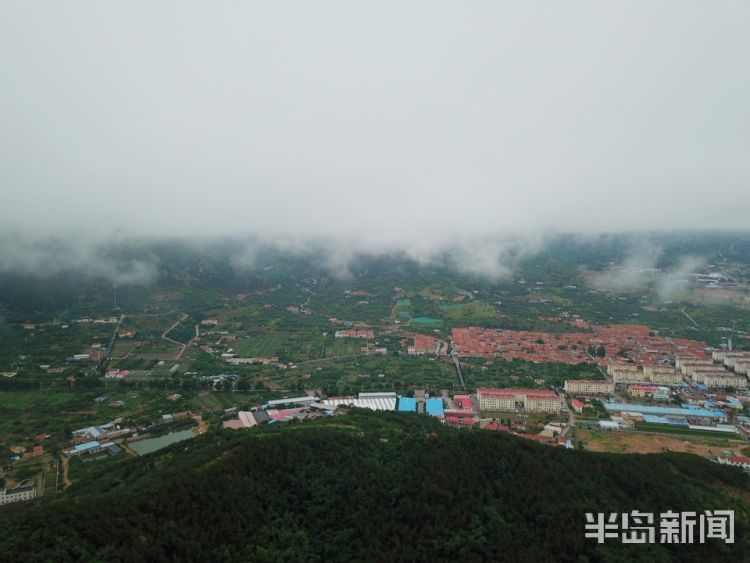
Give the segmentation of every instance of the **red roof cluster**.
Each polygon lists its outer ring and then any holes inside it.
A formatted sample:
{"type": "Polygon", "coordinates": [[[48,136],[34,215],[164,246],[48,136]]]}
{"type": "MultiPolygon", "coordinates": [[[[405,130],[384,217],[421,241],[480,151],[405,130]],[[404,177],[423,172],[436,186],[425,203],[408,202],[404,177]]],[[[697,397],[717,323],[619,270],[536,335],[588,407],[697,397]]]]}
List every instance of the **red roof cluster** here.
{"type": "Polygon", "coordinates": [[[471,426],[475,423],[475,419],[472,417],[464,417],[458,416],[446,415],[445,420],[448,424],[457,425],[471,426]]]}
{"type": "Polygon", "coordinates": [[[510,432],[510,427],[508,426],[493,422],[488,422],[484,428],[484,429],[493,431],[497,431],[510,432]]]}
{"type": "MultiPolygon", "coordinates": [[[[621,350],[626,349],[637,365],[656,365],[666,357],[678,354],[707,358],[705,343],[686,339],[667,339],[660,336],[647,326],[632,324],[593,326],[590,332],[555,333],[490,329],[477,327],[453,328],[452,337],[459,354],[465,356],[499,357],[541,363],[579,364],[593,362],[588,353],[588,348],[604,346],[607,357],[617,358],[621,350]]],[[[594,362],[606,366],[607,358],[596,357],[594,362]]]]}
{"type": "Polygon", "coordinates": [[[437,343],[437,339],[431,336],[420,334],[414,334],[413,340],[414,340],[413,348],[415,353],[420,354],[424,354],[432,352],[436,349],[437,343]]]}
{"type": "Polygon", "coordinates": [[[460,409],[473,410],[473,402],[471,398],[467,395],[454,395],[454,402],[458,405],[460,409]]]}

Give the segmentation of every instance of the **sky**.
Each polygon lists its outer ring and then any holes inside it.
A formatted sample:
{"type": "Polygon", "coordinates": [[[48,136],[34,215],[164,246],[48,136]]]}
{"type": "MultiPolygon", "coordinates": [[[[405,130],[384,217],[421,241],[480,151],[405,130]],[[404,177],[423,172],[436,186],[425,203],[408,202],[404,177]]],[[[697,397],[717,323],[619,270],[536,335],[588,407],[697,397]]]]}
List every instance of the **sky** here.
{"type": "Polygon", "coordinates": [[[204,236],[258,234],[264,237],[357,239],[365,244],[445,244],[503,233],[588,232],[666,229],[747,228],[750,199],[750,76],[748,69],[750,4],[741,1],[521,2],[390,1],[358,2],[187,1],[71,2],[0,1],[0,229],[30,237],[77,233],[82,236],[204,236]]]}

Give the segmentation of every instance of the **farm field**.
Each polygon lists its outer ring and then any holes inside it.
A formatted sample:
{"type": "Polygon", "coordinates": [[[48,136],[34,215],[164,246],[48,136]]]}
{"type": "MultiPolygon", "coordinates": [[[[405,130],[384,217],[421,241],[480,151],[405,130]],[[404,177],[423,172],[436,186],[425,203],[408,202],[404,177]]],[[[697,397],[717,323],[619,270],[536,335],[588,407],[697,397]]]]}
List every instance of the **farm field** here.
{"type": "Polygon", "coordinates": [[[276,372],[268,375],[264,382],[271,388],[301,389],[306,388],[319,388],[330,394],[346,394],[367,391],[393,391],[401,393],[409,393],[416,388],[429,390],[454,389],[459,385],[452,363],[433,359],[420,357],[362,356],[363,357],[332,359],[321,365],[302,365],[299,369],[276,372]]]}
{"type": "Polygon", "coordinates": [[[306,332],[284,332],[272,333],[271,332],[249,336],[238,340],[233,347],[234,353],[240,357],[277,357],[284,362],[300,362],[360,354],[360,348],[366,344],[363,340],[355,339],[336,339],[318,334],[306,332]]]}
{"type": "Polygon", "coordinates": [[[328,358],[361,354],[361,349],[365,344],[365,340],[346,338],[344,339],[336,339],[326,342],[325,355],[328,358]]]}

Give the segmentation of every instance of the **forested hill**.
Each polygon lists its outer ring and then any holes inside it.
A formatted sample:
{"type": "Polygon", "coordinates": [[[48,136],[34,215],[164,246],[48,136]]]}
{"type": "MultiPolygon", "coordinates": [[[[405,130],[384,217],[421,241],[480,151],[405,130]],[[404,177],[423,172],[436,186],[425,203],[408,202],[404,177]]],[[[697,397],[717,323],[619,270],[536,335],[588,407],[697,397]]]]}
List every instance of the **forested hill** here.
{"type": "Polygon", "coordinates": [[[56,499],[1,512],[0,551],[8,561],[420,561],[714,561],[746,561],[750,520],[750,484],[739,470],[716,466],[695,456],[677,454],[639,455],[596,454],[543,446],[497,432],[450,429],[425,416],[357,412],[350,415],[244,431],[216,431],[147,456],[107,464],[106,469],[85,484],[77,485],[56,499]],[[603,544],[584,539],[585,512],[686,511],[730,508],[736,511],[736,544],[712,540],[705,544],[676,546],[603,544]]]}

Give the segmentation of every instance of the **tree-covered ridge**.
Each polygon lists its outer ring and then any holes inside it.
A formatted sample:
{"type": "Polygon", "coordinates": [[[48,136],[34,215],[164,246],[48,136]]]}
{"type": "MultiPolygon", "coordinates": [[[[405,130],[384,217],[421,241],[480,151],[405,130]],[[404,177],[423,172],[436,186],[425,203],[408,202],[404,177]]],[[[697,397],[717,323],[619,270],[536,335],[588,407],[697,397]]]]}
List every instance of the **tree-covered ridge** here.
{"type": "Polygon", "coordinates": [[[745,557],[750,514],[748,478],[738,470],[716,466],[694,456],[675,454],[623,456],[572,451],[542,446],[499,433],[446,428],[425,416],[357,412],[348,416],[241,432],[219,431],[153,454],[112,464],[86,484],[77,486],[61,497],[5,513],[0,531],[0,551],[15,561],[233,561],[422,560],[503,561],[740,561],[745,557]],[[601,546],[584,538],[585,512],[680,511],[729,508],[736,510],[736,544],[728,545],[714,539],[703,545],[664,546],[656,545],[623,545],[615,540],[601,546]]]}

